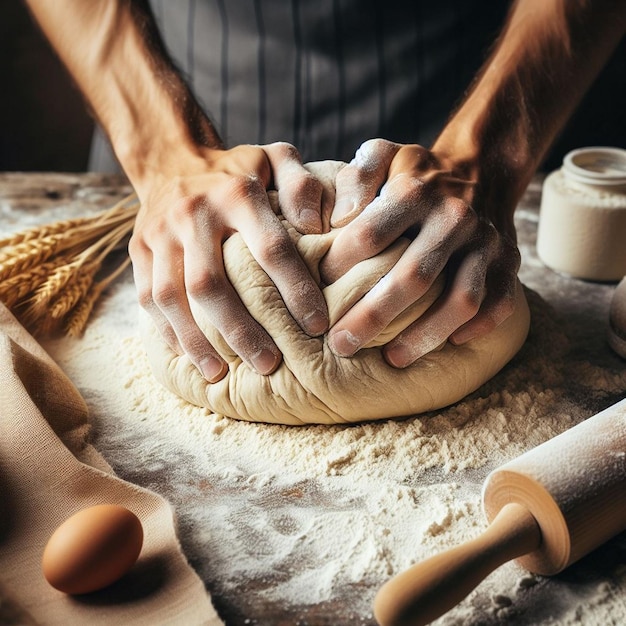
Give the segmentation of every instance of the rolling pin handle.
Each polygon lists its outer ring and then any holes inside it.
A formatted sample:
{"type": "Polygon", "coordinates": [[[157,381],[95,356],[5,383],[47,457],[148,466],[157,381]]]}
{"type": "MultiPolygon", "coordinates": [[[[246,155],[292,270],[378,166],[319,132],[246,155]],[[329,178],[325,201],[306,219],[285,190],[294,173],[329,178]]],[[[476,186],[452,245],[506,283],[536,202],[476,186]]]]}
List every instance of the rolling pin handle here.
{"type": "Polygon", "coordinates": [[[380,626],[420,626],[429,623],[456,605],[472,591],[483,579],[503,563],[536,550],[541,543],[541,531],[534,517],[523,505],[512,503],[504,506],[485,532],[475,539],[419,563],[385,583],[378,592],[374,605],[374,614],[380,626]]]}

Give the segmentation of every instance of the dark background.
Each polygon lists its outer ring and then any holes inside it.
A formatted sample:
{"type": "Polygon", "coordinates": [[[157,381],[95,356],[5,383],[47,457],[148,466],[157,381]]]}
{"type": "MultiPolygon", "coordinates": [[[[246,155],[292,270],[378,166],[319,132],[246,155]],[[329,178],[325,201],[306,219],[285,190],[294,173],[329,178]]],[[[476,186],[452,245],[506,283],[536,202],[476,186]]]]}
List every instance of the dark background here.
{"type": "Polygon", "coordinates": [[[93,124],[87,113],[82,97],[74,86],[65,70],[34,23],[22,0],[0,0],[0,171],[82,171],[86,169],[93,124]]]}
{"type": "MultiPolygon", "coordinates": [[[[93,123],[88,114],[82,98],[44,38],[35,26],[21,0],[0,0],[0,171],[81,171],[86,170],[93,123]]],[[[564,154],[572,149],[585,146],[604,145],[626,148],[626,37],[611,60],[593,86],[551,151],[541,169],[549,171],[559,166],[564,154]]]]}

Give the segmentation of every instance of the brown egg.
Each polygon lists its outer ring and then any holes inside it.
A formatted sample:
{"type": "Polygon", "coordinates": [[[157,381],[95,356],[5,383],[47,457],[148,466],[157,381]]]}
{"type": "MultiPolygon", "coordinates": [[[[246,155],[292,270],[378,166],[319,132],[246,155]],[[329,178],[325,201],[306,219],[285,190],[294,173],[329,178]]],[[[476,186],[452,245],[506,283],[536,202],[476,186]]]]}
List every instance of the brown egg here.
{"type": "Polygon", "coordinates": [[[136,515],[122,506],[103,504],[81,510],[61,524],[49,539],[44,551],[42,561],[43,574],[50,585],[63,592],[70,594],[83,594],[104,588],[119,579],[133,566],[139,555],[143,541],[143,531],[141,523],[136,515]]]}

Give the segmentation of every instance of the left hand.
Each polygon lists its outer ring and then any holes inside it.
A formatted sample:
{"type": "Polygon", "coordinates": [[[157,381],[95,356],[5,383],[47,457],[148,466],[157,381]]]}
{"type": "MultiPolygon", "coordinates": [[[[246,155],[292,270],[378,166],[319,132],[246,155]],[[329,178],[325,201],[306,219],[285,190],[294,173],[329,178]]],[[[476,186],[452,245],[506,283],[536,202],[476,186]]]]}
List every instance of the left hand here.
{"type": "Polygon", "coordinates": [[[321,292],[270,204],[266,189],[276,188],[284,214],[298,230],[309,233],[322,231],[327,198],[321,182],[303,168],[295,148],[284,142],[264,146],[241,145],[225,150],[202,147],[191,153],[180,145],[167,152],[166,157],[176,156],[173,167],[169,161],[155,174],[133,181],[141,206],[129,245],[139,302],[152,317],[164,340],[179,355],[185,354],[209,382],[221,380],[228,371],[228,365],[200,328],[191,306],[194,302],[234,352],[260,374],[269,375],[279,366],[282,355],[270,334],[250,314],[229,280],[224,263],[222,245],[233,233],[239,233],[253,256],[275,285],[294,320],[311,336],[321,335],[328,327],[327,307],[321,292]]]}
{"type": "Polygon", "coordinates": [[[376,336],[400,313],[423,296],[441,272],[446,271],[446,286],[444,292],[423,315],[383,348],[384,357],[393,367],[406,367],[447,340],[458,345],[488,333],[513,313],[520,257],[512,224],[513,207],[490,206],[492,194],[483,194],[472,164],[458,164],[418,145],[402,145],[379,139],[363,143],[352,162],[339,172],[336,183],[336,202],[332,217],[332,226],[343,226],[321,264],[322,277],[330,284],[357,263],[381,252],[402,235],[411,237],[412,242],[394,267],[329,330],[328,345],[339,356],[351,356],[376,336]]]}

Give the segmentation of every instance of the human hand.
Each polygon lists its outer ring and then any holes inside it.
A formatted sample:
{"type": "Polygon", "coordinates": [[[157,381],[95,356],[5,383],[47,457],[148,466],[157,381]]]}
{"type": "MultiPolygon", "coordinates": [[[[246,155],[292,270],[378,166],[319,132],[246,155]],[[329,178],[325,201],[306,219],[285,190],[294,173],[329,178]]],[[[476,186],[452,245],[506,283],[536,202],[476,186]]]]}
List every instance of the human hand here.
{"type": "Polygon", "coordinates": [[[271,187],[277,190],[283,215],[303,233],[322,232],[322,215],[329,215],[328,198],[319,181],[303,168],[296,150],[288,144],[277,143],[266,146],[239,146],[230,150],[202,149],[199,156],[178,164],[181,175],[168,170],[135,186],[142,204],[129,246],[140,305],[149,312],[166,342],[178,354],[186,353],[207,380],[214,383],[227,373],[227,365],[199,328],[193,316],[190,301],[204,308],[212,324],[236,353],[261,374],[269,374],[278,367],[282,356],[270,335],[250,315],[227,278],[222,257],[222,244],[232,233],[239,232],[252,254],[277,287],[289,311],[304,331],[313,336],[321,335],[328,328],[328,314],[324,297],[297,252],[289,236],[270,206],[266,190],[271,187]]]}
{"type": "Polygon", "coordinates": [[[417,145],[402,145],[379,139],[364,142],[351,163],[339,171],[336,182],[336,202],[331,221],[333,226],[343,226],[321,264],[321,273],[326,282],[333,282],[360,261],[378,254],[403,234],[413,240],[393,269],[385,276],[330,329],[328,336],[329,347],[340,356],[351,356],[376,336],[401,312],[424,295],[440,273],[446,271],[445,291],[424,314],[383,348],[384,357],[393,367],[406,367],[447,340],[457,345],[486,334],[513,312],[520,257],[512,224],[512,207],[495,207],[503,211],[497,229],[488,217],[494,211],[469,164],[459,164],[417,145]]]}

